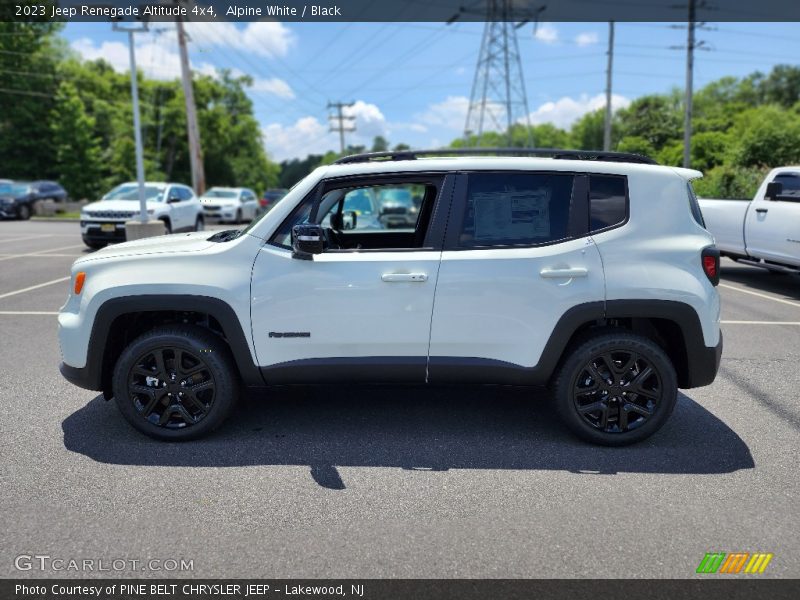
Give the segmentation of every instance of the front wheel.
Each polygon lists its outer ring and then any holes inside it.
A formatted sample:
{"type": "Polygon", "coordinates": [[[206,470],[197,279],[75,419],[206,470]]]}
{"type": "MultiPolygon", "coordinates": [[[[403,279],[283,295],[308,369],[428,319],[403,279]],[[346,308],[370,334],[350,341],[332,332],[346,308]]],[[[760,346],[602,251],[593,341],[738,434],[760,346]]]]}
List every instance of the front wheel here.
{"type": "Polygon", "coordinates": [[[19,220],[26,220],[30,219],[31,213],[30,207],[24,204],[19,206],[17,214],[19,220]]]}
{"type": "Polygon", "coordinates": [[[660,346],[648,338],[626,332],[610,332],[593,336],[572,350],[557,373],[553,388],[557,410],[564,423],[577,435],[585,440],[601,445],[622,446],[643,440],[661,428],[673,410],[677,400],[677,376],[672,363],[660,346]]]}
{"type": "Polygon", "coordinates": [[[238,398],[239,384],[234,364],[227,345],[214,334],[200,327],[187,325],[174,325],[155,328],[136,339],[123,351],[114,369],[112,383],[116,403],[125,418],[133,427],[153,438],[170,441],[181,441],[199,438],[220,426],[231,412],[238,398]]]}
{"type": "Polygon", "coordinates": [[[204,229],[204,220],[202,217],[198,216],[196,219],[194,230],[196,232],[205,230],[204,229]]]}

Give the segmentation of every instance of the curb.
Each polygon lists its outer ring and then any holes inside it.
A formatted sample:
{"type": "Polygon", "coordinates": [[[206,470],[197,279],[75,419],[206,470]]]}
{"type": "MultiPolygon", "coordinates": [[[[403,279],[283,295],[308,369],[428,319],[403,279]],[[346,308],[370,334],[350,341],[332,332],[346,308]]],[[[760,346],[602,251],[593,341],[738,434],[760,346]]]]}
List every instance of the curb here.
{"type": "Polygon", "coordinates": [[[77,218],[69,218],[47,217],[39,217],[33,216],[29,219],[32,221],[41,222],[66,222],[79,223],[81,219],[77,218]]]}

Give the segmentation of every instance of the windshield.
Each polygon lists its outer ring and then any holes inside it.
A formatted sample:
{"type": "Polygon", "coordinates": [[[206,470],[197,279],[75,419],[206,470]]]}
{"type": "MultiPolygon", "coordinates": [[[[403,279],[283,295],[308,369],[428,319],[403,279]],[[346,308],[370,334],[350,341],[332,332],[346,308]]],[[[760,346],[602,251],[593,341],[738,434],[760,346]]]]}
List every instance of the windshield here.
{"type": "Polygon", "coordinates": [[[0,194],[9,195],[22,195],[27,193],[30,187],[26,185],[14,184],[0,184],[0,194]]]}
{"type": "Polygon", "coordinates": [[[216,189],[212,188],[205,193],[203,197],[206,198],[235,198],[238,196],[238,192],[234,191],[216,189]]]}
{"type": "Polygon", "coordinates": [[[410,190],[405,188],[389,188],[381,191],[379,197],[380,205],[398,205],[406,207],[411,207],[413,203],[410,190]]]}
{"type": "MultiPolygon", "coordinates": [[[[104,196],[102,200],[124,200],[139,201],[138,184],[123,184],[113,189],[104,196]]],[[[144,189],[144,193],[146,201],[160,201],[161,195],[165,188],[145,185],[144,189]]]]}

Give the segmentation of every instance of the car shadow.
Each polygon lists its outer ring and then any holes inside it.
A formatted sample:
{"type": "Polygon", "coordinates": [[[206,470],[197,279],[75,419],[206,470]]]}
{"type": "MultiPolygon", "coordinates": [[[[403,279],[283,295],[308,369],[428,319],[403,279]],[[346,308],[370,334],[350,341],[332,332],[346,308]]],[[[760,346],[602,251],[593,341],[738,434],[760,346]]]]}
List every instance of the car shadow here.
{"type": "Polygon", "coordinates": [[[731,428],[683,393],[672,416],[662,430],[644,442],[624,448],[609,448],[586,444],[572,437],[553,415],[546,392],[501,386],[443,387],[353,386],[287,386],[245,396],[232,417],[217,433],[195,442],[171,443],[153,441],[132,429],[113,405],[99,396],[62,421],[65,448],[103,463],[146,466],[223,467],[266,465],[306,465],[317,484],[332,489],[345,489],[336,466],[390,467],[415,470],[495,469],[560,470],[577,473],[617,474],[623,473],[719,474],[755,467],[748,446],[731,428]]]}
{"type": "Polygon", "coordinates": [[[723,281],[736,283],[743,287],[757,291],[768,292],[781,296],[800,300],[800,274],[788,274],[774,273],[761,268],[724,261],[721,266],[720,273],[723,281]]]}

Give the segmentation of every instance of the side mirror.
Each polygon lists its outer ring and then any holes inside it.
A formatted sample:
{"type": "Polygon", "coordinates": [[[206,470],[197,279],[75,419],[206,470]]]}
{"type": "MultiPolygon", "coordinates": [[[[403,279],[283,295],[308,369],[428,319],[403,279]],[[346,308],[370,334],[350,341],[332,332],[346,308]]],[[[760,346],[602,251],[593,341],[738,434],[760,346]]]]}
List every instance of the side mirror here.
{"type": "Polygon", "coordinates": [[[167,203],[176,203],[181,201],[181,198],[177,196],[170,196],[167,201],[167,203]]]}
{"type": "Polygon", "coordinates": [[[356,229],[357,225],[357,217],[358,213],[355,211],[349,211],[343,214],[343,230],[351,230],[356,229]]]}
{"type": "Polygon", "coordinates": [[[770,200],[775,200],[782,194],[783,190],[783,184],[780,182],[772,182],[767,184],[765,195],[765,199],[770,200]]]}
{"type": "Polygon", "coordinates": [[[323,229],[319,224],[299,224],[292,227],[292,243],[293,253],[291,257],[304,260],[313,260],[313,255],[322,253],[324,248],[323,243],[324,240],[323,229]]]}

